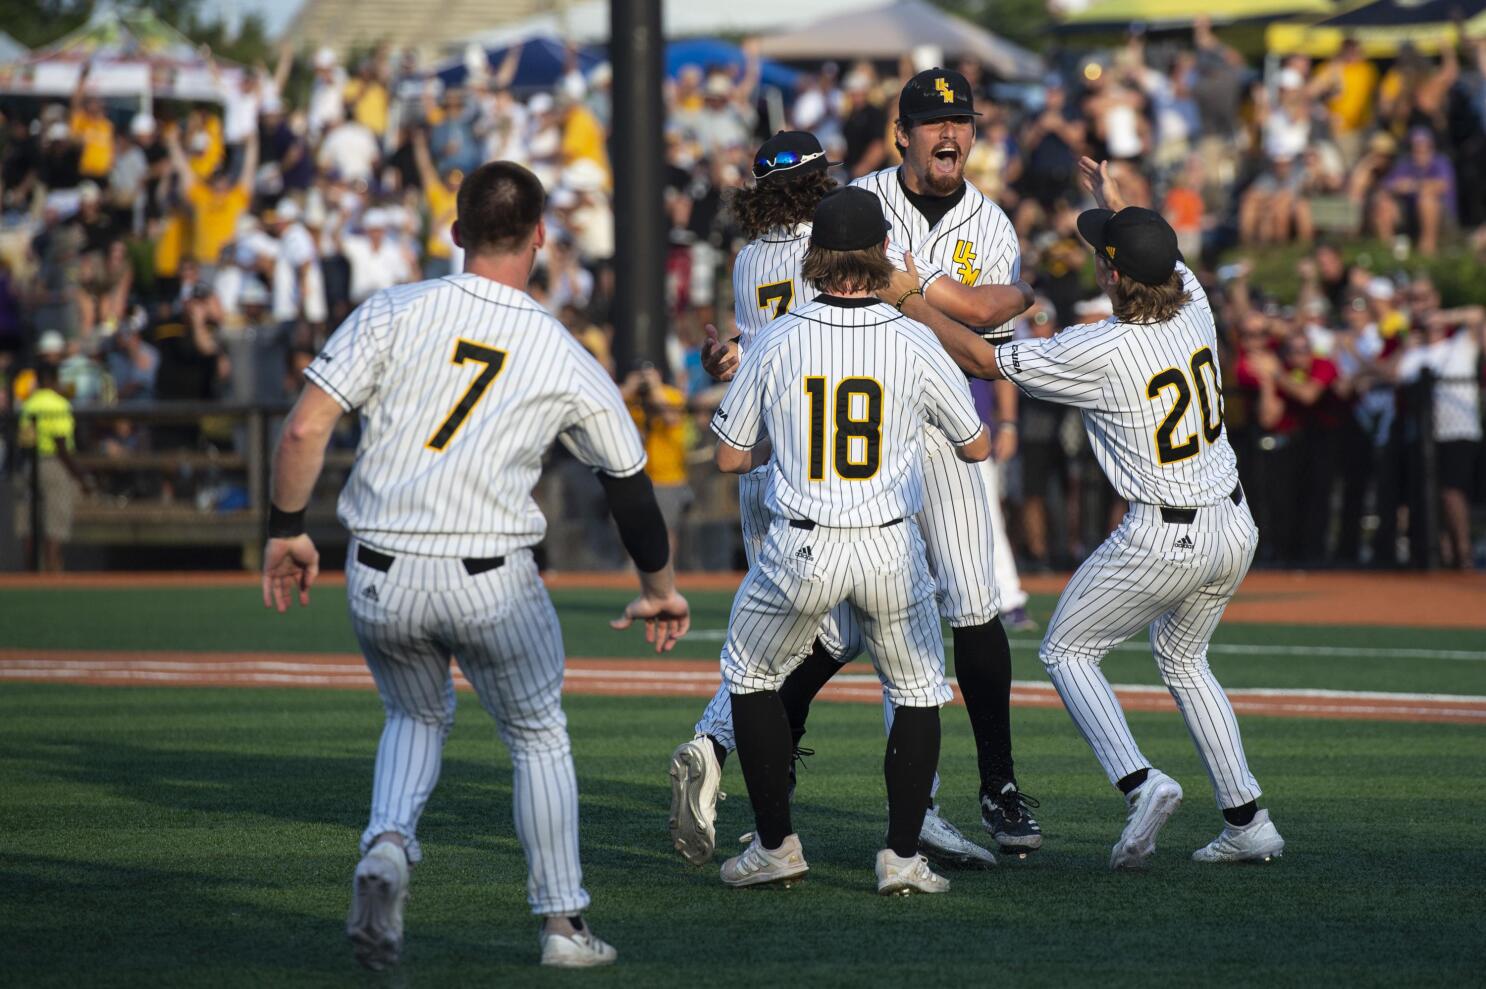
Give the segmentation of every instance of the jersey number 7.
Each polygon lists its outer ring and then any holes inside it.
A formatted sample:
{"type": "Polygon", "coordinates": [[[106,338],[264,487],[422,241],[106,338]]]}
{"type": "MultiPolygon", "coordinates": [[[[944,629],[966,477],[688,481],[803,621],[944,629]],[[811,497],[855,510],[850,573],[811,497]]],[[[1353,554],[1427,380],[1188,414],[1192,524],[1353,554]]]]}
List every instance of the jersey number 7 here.
{"type": "MultiPolygon", "coordinates": [[[[1175,391],[1175,399],[1171,408],[1154,432],[1157,460],[1163,466],[1191,458],[1199,452],[1199,437],[1196,431],[1180,443],[1175,442],[1173,434],[1191,405],[1192,387],[1182,369],[1172,366],[1156,374],[1148,381],[1147,398],[1155,400],[1170,388],[1175,391]]],[[[1222,392],[1215,359],[1211,348],[1203,347],[1193,354],[1189,363],[1190,376],[1197,393],[1201,415],[1201,434],[1208,444],[1215,442],[1222,433],[1223,423],[1222,392]],[[1209,378],[1212,388],[1209,392],[1209,378]]]]}
{"type": "Polygon", "coordinates": [[[468,362],[483,364],[483,368],[426,444],[426,448],[438,452],[443,452],[459,429],[472,412],[490,386],[502,371],[508,352],[460,338],[456,343],[451,363],[455,365],[462,365],[468,362]]]}
{"type": "Polygon", "coordinates": [[[756,292],[757,304],[759,308],[766,308],[772,304],[774,308],[771,318],[776,319],[788,312],[793,300],[793,281],[786,280],[781,282],[772,283],[758,286],[756,292]]]}
{"type": "MultiPolygon", "coordinates": [[[[835,390],[834,413],[833,466],[838,477],[847,480],[864,480],[873,477],[880,468],[881,426],[883,392],[880,383],[871,378],[851,377],[840,380],[835,390]]],[[[825,476],[826,414],[827,381],[824,376],[805,377],[804,386],[809,406],[809,479],[820,482],[825,476]]]]}

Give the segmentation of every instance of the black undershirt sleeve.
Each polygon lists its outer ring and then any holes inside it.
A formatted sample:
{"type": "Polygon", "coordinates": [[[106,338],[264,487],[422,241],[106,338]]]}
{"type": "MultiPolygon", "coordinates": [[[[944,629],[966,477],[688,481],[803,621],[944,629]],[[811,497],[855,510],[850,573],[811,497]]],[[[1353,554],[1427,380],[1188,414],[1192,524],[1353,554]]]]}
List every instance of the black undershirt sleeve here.
{"type": "Polygon", "coordinates": [[[641,572],[652,573],[663,569],[669,561],[669,535],[648,476],[642,470],[627,477],[615,477],[599,471],[597,477],[603,487],[624,547],[641,572]]]}

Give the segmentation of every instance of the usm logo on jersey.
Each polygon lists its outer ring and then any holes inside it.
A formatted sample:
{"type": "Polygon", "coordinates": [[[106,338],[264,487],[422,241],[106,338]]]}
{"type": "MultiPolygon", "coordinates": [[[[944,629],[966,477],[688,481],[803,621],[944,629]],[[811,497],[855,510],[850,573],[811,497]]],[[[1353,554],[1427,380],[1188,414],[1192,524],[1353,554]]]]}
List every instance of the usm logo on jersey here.
{"type": "Polygon", "coordinates": [[[935,80],[934,86],[935,90],[939,93],[944,103],[948,104],[952,104],[956,98],[953,90],[949,85],[944,77],[940,77],[935,80]]]}
{"type": "Polygon", "coordinates": [[[975,266],[977,255],[972,242],[964,239],[957,241],[953,257],[953,261],[956,266],[955,276],[965,285],[975,285],[981,275],[981,269],[975,266]]]}

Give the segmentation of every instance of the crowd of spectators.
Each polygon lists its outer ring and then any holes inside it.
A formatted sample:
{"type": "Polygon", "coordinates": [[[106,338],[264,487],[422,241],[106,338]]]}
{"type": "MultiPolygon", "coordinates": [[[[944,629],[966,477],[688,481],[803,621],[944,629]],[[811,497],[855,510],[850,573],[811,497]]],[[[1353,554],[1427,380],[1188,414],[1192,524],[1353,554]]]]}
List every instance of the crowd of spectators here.
{"type": "MultiPolygon", "coordinates": [[[[755,48],[747,43],[742,70],[688,65],[666,84],[667,296],[674,320],[663,367],[614,366],[614,181],[606,144],[613,119],[608,65],[581,72],[576,57],[554,86],[537,92],[511,88],[520,49],[494,68],[475,58],[464,84],[445,87],[410,55],[381,51],[349,67],[327,48],[308,59],[313,76],[291,99],[292,54],[222,86],[221,105],[161,107],[154,116],[124,112],[91,96],[86,73],[70,103],[7,104],[0,147],[0,403],[19,404],[46,363],[74,407],[175,400],[257,403],[291,400],[305,364],[348,311],[381,287],[460,270],[450,229],[460,177],[487,159],[528,165],[549,189],[548,241],[531,290],[616,376],[644,434],[671,519],[726,518],[726,485],[701,486],[706,416],[718,390],[699,365],[704,324],[730,325],[732,255],[741,245],[726,202],[747,177],[754,147],[783,125],[816,132],[845,181],[899,160],[890,134],[898,87],[913,66],[827,65],[803,75],[793,92],[764,95],[755,48]]],[[[1063,60],[1040,86],[999,87],[974,63],[957,65],[976,89],[979,132],[965,175],[1011,215],[1022,238],[1024,271],[1040,295],[1017,332],[1038,335],[1104,316],[1073,221],[1084,202],[1074,179],[1080,154],[1109,159],[1129,201],[1159,207],[1177,228],[1185,254],[1210,287],[1226,347],[1227,420],[1265,537],[1260,554],[1267,564],[1393,565],[1422,552],[1405,538],[1420,514],[1409,423],[1421,421],[1404,394],[1424,369],[1448,382],[1433,389],[1445,563],[1471,566],[1470,506],[1480,492],[1482,310],[1445,305],[1415,263],[1443,250],[1486,251],[1486,39],[1429,58],[1407,48],[1387,65],[1366,58],[1352,42],[1325,62],[1289,57],[1262,74],[1200,22],[1188,38],[1157,43],[1135,33],[1117,50],[1063,60]],[[1246,264],[1218,264],[1225,251],[1306,243],[1299,296],[1280,298],[1251,282],[1246,264]],[[1338,245],[1379,237],[1387,248],[1365,264],[1347,263],[1338,245]]],[[[1120,509],[1093,462],[1075,414],[1023,399],[1018,453],[1005,464],[1014,547],[1027,568],[1067,567],[1100,539],[1120,509]]],[[[133,429],[122,416],[115,434],[81,440],[131,451],[232,446],[242,433],[209,427],[133,429]]],[[[551,508],[564,519],[599,513],[574,473],[558,464],[553,477],[576,479],[551,508]]],[[[701,537],[682,558],[700,566],[733,566],[737,555],[701,537]]],[[[587,536],[573,539],[574,551],[601,552],[587,536]]]]}

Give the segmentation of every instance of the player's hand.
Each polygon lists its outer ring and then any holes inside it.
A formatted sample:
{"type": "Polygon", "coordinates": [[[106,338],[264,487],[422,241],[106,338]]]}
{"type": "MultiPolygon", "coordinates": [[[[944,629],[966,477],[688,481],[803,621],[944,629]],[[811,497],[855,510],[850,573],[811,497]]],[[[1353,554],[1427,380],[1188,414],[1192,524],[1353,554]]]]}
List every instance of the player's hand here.
{"type": "Polygon", "coordinates": [[[715,379],[726,382],[732,379],[739,365],[740,351],[736,341],[721,341],[716,326],[710,323],[705,326],[707,338],[702,347],[701,357],[704,370],[715,379]]]}
{"type": "Polygon", "coordinates": [[[290,538],[270,538],[265,546],[262,583],[263,603],[266,608],[274,608],[280,613],[287,612],[297,589],[300,606],[309,606],[309,589],[319,573],[319,553],[311,539],[306,533],[290,538]]]}
{"type": "Polygon", "coordinates": [[[636,619],[645,620],[647,642],[654,644],[657,653],[670,651],[681,637],[689,630],[690,622],[689,604],[683,596],[673,590],[668,595],[657,597],[642,594],[629,604],[619,618],[610,622],[611,628],[620,631],[627,630],[636,619]]]}
{"type": "Polygon", "coordinates": [[[1127,205],[1121,194],[1117,182],[1110,176],[1108,161],[1096,162],[1088,156],[1080,157],[1079,166],[1083,187],[1092,195],[1098,207],[1118,212],[1127,205]]]}

